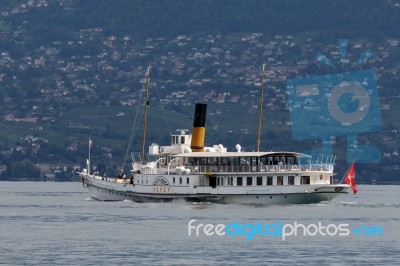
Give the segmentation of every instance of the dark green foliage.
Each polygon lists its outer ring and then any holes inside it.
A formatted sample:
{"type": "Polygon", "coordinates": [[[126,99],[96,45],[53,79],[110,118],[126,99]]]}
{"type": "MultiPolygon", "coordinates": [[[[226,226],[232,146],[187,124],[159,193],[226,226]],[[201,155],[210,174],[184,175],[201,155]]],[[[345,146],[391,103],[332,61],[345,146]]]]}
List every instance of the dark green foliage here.
{"type": "Polygon", "coordinates": [[[34,166],[31,162],[13,162],[11,166],[11,175],[12,179],[16,178],[21,179],[36,180],[41,178],[41,174],[39,169],[34,166]]]}

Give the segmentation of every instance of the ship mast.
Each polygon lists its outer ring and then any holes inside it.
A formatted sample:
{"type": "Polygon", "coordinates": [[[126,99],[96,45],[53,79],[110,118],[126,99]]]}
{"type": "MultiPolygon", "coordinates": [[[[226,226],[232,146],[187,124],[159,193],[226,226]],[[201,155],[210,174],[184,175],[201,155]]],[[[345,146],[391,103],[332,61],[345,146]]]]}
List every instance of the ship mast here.
{"type": "Polygon", "coordinates": [[[261,92],[259,104],[259,118],[258,133],[257,148],[257,152],[261,151],[260,150],[260,149],[261,129],[262,125],[263,102],[264,88],[264,80],[265,64],[263,64],[262,67],[261,85],[261,92]]]}
{"type": "Polygon", "coordinates": [[[146,99],[144,113],[144,121],[143,132],[142,143],[141,160],[143,163],[145,156],[145,151],[144,153],[145,147],[146,134],[147,126],[147,115],[148,107],[150,103],[149,100],[149,90],[150,72],[150,67],[147,68],[146,77],[146,99]]]}

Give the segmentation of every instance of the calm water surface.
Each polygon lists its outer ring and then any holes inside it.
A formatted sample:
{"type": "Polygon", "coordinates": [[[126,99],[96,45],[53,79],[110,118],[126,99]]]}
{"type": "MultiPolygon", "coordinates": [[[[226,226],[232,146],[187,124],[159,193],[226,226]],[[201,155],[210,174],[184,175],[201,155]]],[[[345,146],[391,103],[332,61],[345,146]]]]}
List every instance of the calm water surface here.
{"type": "Polygon", "coordinates": [[[87,192],[80,183],[22,182],[0,182],[0,264],[27,265],[107,265],[120,264],[143,265],[291,265],[295,264],[332,265],[350,264],[355,265],[400,265],[400,186],[359,186],[359,194],[340,197],[331,202],[310,205],[256,206],[209,204],[195,204],[182,202],[166,203],[101,202],[90,200],[87,192]],[[242,224],[255,224],[260,221],[264,224],[283,222],[283,223],[322,224],[349,224],[349,229],[376,226],[383,227],[383,236],[371,236],[350,234],[349,236],[306,236],[288,237],[284,242],[280,237],[256,236],[250,241],[246,241],[246,236],[207,236],[203,234],[188,236],[188,222],[192,219],[196,219],[196,223],[229,224],[236,221],[242,224]]]}

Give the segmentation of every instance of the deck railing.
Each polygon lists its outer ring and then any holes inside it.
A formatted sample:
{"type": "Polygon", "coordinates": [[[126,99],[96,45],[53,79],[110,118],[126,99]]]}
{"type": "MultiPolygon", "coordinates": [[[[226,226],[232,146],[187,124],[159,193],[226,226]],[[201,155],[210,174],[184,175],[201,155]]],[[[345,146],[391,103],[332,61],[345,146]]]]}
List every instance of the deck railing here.
{"type": "Polygon", "coordinates": [[[141,169],[140,173],[145,174],[158,174],[162,173],[177,174],[205,173],[203,174],[211,173],[231,173],[262,172],[269,172],[273,173],[282,172],[293,172],[293,173],[306,171],[313,172],[313,171],[320,172],[333,172],[333,164],[303,164],[301,165],[262,165],[254,166],[250,165],[230,166],[189,166],[187,165],[183,167],[181,166],[178,168],[174,166],[167,168],[163,167],[161,168],[145,168],[141,169]]]}
{"type": "Polygon", "coordinates": [[[288,172],[311,171],[322,171],[333,172],[333,164],[313,164],[309,165],[266,165],[252,166],[248,165],[236,166],[204,166],[190,167],[191,170],[195,172],[208,173],[208,172],[212,173],[225,172],[229,173],[230,172],[234,173],[251,172],[288,172]]]}

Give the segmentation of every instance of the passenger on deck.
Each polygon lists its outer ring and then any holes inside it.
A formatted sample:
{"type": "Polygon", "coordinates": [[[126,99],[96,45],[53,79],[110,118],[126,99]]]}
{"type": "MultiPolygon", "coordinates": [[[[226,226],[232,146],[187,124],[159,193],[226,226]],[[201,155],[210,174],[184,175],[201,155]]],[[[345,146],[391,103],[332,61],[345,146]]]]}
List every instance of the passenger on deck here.
{"type": "Polygon", "coordinates": [[[117,177],[117,179],[121,179],[124,178],[124,174],[121,170],[117,177]]]}

